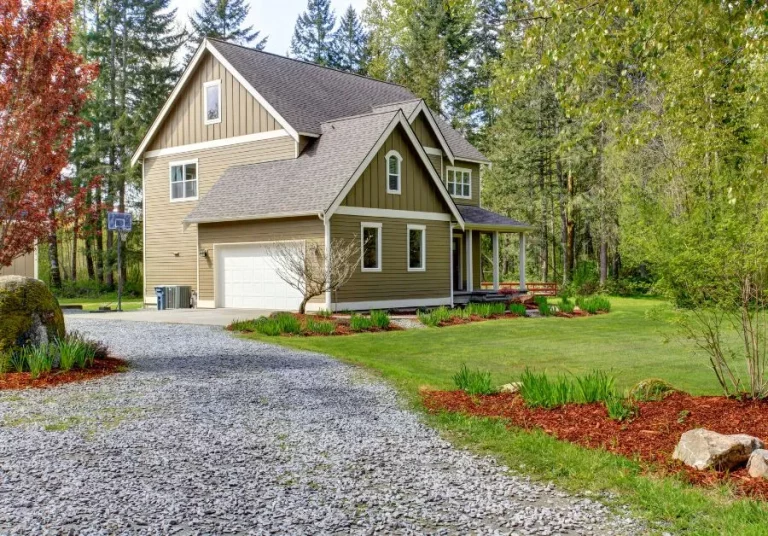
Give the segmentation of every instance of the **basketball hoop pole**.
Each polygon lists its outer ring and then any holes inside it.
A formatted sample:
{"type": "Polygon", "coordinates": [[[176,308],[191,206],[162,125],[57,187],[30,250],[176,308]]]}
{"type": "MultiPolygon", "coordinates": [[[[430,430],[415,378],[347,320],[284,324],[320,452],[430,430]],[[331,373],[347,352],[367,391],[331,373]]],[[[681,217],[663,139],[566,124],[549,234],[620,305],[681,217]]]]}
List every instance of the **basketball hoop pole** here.
{"type": "Polygon", "coordinates": [[[122,238],[123,231],[118,230],[117,258],[118,270],[118,287],[117,300],[118,298],[117,311],[122,313],[122,289],[123,285],[122,276],[122,263],[121,252],[122,248],[123,236],[122,238]]]}

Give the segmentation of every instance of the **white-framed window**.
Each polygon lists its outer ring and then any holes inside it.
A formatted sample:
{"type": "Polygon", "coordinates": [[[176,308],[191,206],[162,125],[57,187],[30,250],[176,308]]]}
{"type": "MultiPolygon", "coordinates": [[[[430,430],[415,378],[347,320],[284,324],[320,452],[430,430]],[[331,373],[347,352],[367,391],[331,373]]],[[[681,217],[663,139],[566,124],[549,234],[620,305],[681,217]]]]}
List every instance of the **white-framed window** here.
{"type": "Polygon", "coordinates": [[[471,192],[471,170],[463,168],[447,167],[446,172],[446,183],[449,193],[456,198],[462,198],[469,199],[472,197],[471,192]]]}
{"type": "Polygon", "coordinates": [[[388,152],[385,159],[387,171],[387,194],[401,194],[402,170],[402,156],[397,151],[393,150],[388,152]]]}
{"type": "Polygon", "coordinates": [[[204,97],[204,121],[205,125],[209,125],[219,123],[221,122],[222,105],[221,88],[221,79],[204,83],[203,99],[204,97]]]}
{"type": "Polygon", "coordinates": [[[170,200],[173,202],[198,200],[198,159],[193,160],[173,162],[170,163],[170,200]]]}
{"type": "Polygon", "coordinates": [[[423,225],[407,224],[407,269],[409,272],[426,270],[426,227],[423,225]]]}
{"type": "Polygon", "coordinates": [[[361,270],[364,272],[380,272],[382,268],[382,223],[377,223],[361,222],[361,270]]]}

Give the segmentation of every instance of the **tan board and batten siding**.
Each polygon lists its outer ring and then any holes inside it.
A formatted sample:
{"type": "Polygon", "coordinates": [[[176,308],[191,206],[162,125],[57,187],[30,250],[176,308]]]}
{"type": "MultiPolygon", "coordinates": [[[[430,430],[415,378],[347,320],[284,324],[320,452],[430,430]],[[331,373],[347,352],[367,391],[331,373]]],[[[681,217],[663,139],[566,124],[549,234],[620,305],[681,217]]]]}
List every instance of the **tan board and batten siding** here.
{"type": "Polygon", "coordinates": [[[4,267],[0,267],[0,276],[6,276],[15,275],[30,278],[36,277],[35,262],[37,256],[33,253],[28,253],[30,254],[23,255],[13,260],[10,266],[4,267]]]}
{"type": "Polygon", "coordinates": [[[362,272],[359,265],[351,278],[333,297],[334,303],[344,304],[359,302],[401,300],[423,300],[428,299],[443,300],[450,297],[451,291],[449,251],[449,222],[443,221],[391,218],[374,218],[362,216],[341,215],[337,214],[331,220],[331,230],[333,238],[339,238],[360,240],[361,222],[373,222],[382,224],[382,268],[380,272],[362,272]],[[422,272],[409,272],[407,268],[407,224],[425,225],[426,229],[426,270],[422,272]]]}
{"type": "Polygon", "coordinates": [[[148,148],[149,151],[199,143],[227,138],[278,130],[283,128],[235,78],[210,53],[206,53],[188,82],[186,88],[176,101],[148,148]],[[221,122],[205,126],[204,115],[204,83],[221,79],[221,122]]]}
{"type": "Polygon", "coordinates": [[[154,298],[152,293],[155,286],[168,285],[188,285],[197,290],[197,265],[199,257],[197,226],[191,225],[183,232],[183,219],[196,207],[197,201],[170,201],[170,162],[198,159],[198,198],[202,198],[219,179],[225,170],[231,166],[293,158],[295,154],[295,142],[291,137],[283,137],[160,157],[148,158],[144,160],[146,238],[145,243],[146,287],[145,293],[150,303],[154,298]]]}
{"type": "MultiPolygon", "coordinates": [[[[290,218],[270,220],[200,224],[198,228],[199,248],[208,251],[207,258],[201,258],[199,266],[199,300],[212,302],[215,298],[215,277],[214,273],[216,258],[213,245],[221,246],[225,245],[294,240],[310,240],[322,244],[324,240],[324,223],[317,217],[307,217],[305,218],[290,218]]],[[[325,300],[322,296],[311,301],[321,303],[325,300]]]]}
{"type": "Polygon", "coordinates": [[[340,205],[395,210],[407,210],[429,212],[444,212],[448,210],[430,176],[429,172],[418,154],[411,144],[402,128],[398,127],[392,133],[379,150],[374,158],[340,205]],[[398,151],[403,158],[401,170],[401,194],[387,194],[386,190],[388,178],[386,160],[386,154],[392,150],[398,151]]]}

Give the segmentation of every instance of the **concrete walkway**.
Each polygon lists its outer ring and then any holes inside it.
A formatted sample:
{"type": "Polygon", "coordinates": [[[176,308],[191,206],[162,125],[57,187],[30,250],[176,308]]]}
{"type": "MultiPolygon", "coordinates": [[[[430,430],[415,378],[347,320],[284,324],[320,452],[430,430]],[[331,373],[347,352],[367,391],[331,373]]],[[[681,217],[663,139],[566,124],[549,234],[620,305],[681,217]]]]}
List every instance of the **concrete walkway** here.
{"type": "Polygon", "coordinates": [[[92,313],[76,311],[66,311],[67,315],[77,316],[78,320],[87,321],[93,320],[102,321],[126,321],[173,324],[205,325],[214,326],[226,326],[237,320],[251,319],[272,314],[273,310],[209,309],[183,309],[159,311],[154,309],[147,309],[134,311],[97,313],[92,313]]]}

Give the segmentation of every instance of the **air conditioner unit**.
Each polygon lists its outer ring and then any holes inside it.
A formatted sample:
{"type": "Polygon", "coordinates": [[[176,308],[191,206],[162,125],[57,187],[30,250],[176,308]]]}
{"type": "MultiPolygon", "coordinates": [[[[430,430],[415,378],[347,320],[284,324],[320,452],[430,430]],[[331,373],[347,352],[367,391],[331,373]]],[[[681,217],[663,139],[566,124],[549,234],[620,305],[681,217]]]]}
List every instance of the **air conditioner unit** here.
{"type": "Polygon", "coordinates": [[[162,309],[184,309],[191,308],[191,295],[192,291],[190,286],[164,286],[163,289],[164,293],[162,309]]]}

